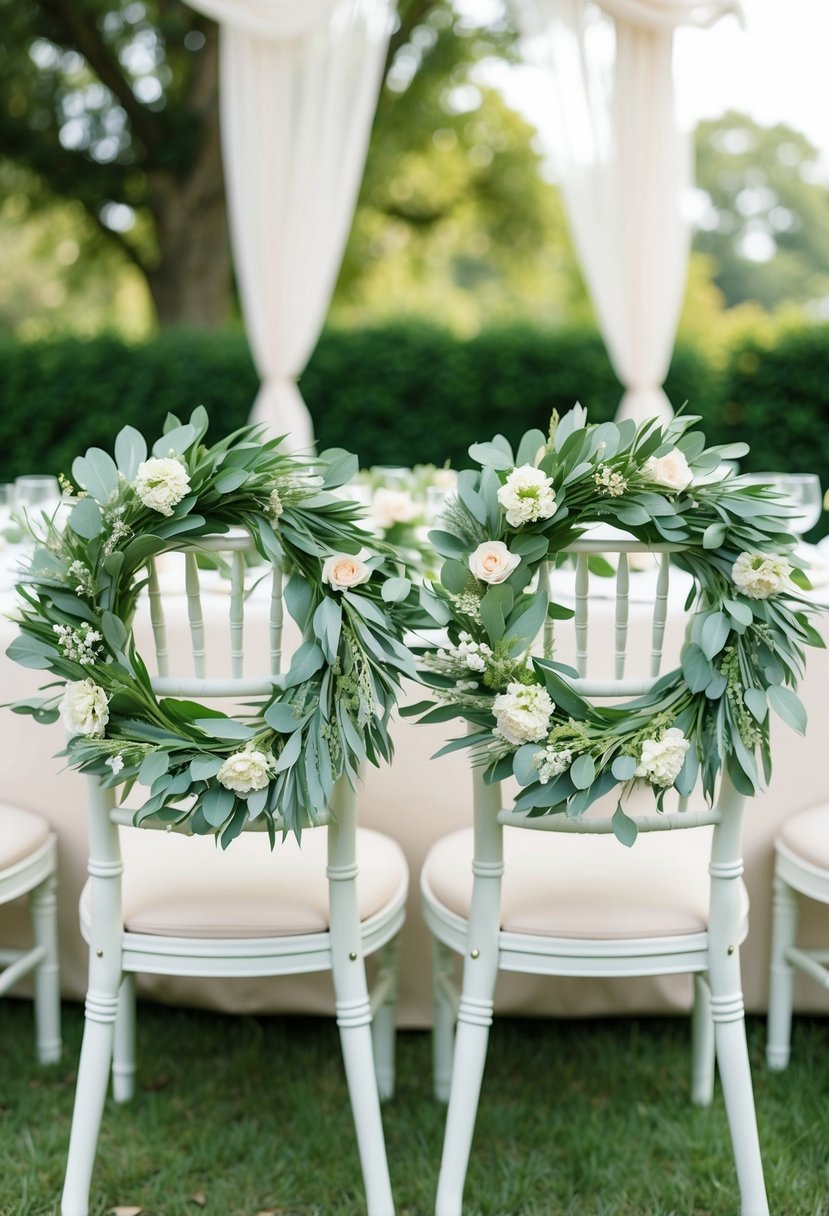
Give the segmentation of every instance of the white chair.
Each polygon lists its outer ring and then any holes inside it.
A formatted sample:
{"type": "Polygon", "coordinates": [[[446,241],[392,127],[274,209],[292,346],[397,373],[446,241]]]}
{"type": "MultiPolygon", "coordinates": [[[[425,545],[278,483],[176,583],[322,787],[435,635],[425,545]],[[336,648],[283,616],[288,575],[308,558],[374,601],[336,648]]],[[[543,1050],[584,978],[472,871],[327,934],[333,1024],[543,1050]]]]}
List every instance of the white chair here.
{"type": "Polygon", "coordinates": [[[798,813],[788,818],[775,842],[775,870],[773,886],[773,912],[767,1048],[767,1062],[770,1069],[779,1070],[786,1068],[790,1058],[793,994],[795,969],[801,970],[824,988],[829,990],[829,949],[796,947],[799,906],[801,896],[829,906],[829,806],[821,805],[798,813]]]}
{"type": "MultiPolygon", "coordinates": [[[[134,1074],[134,973],[210,977],[262,977],[331,970],[347,1081],[352,1105],[369,1214],[391,1216],[393,1209],[379,1101],[393,1092],[396,985],[396,938],[404,919],[408,872],[401,849],[385,836],[357,828],[355,795],[343,780],[337,786],[327,825],[303,831],[301,849],[291,837],[271,850],[263,832],[247,832],[222,853],[211,839],[132,827],[132,812],[114,808],[112,792],[89,779],[90,877],[81,899],[81,927],[91,951],[86,1016],[62,1205],[63,1216],[86,1216],[95,1154],[110,1070],[116,1102],[132,1097],[134,1074]],[[376,986],[369,997],[363,957],[382,950],[376,986]]],[[[246,535],[200,539],[186,554],[187,605],[196,677],[170,676],[165,607],[154,562],[150,574],[150,604],[159,674],[152,683],[163,695],[204,698],[212,696],[265,697],[273,685],[267,676],[243,677],[244,551],[252,547],[246,535]],[[207,678],[207,650],[215,650],[215,621],[204,618],[195,551],[205,549],[231,551],[230,640],[231,679],[207,678]]],[[[278,673],[281,647],[281,572],[275,568],[269,614],[270,670],[278,673]]]]}
{"type": "MultiPolygon", "coordinates": [[[[436,1205],[437,1216],[459,1216],[486,1056],[498,970],[557,976],[616,978],[693,973],[695,998],[692,1025],[692,1100],[705,1106],[713,1096],[715,1049],[739,1180],[742,1216],[768,1216],[745,1033],[738,947],[746,936],[748,904],[743,882],[740,845],[743,799],[724,777],[715,806],[690,811],[681,799],[678,810],[634,816],[641,834],[629,852],[614,838],[610,819],[590,815],[580,822],[558,815],[532,818],[503,809],[499,785],[485,785],[478,770],[473,775],[474,827],[440,840],[430,852],[422,872],[423,910],[434,937],[434,1058],[436,1095],[449,1101],[436,1205]],[[464,958],[460,995],[454,989],[452,951],[464,958]]],[[[653,546],[650,551],[660,555],[651,634],[651,679],[624,678],[628,633],[628,553],[646,550],[640,542],[581,539],[570,547],[575,554],[575,659],[580,677],[570,682],[584,696],[628,698],[643,693],[659,674],[669,591],[669,554],[679,546],[653,546]],[[611,550],[619,553],[616,588],[613,679],[587,679],[589,588],[588,555],[611,550]]],[[[552,635],[548,621],[544,652],[550,654],[552,635]]]]}
{"type": "Polygon", "coordinates": [[[28,900],[34,945],[27,949],[0,949],[0,995],[7,993],[25,974],[34,973],[34,1005],[38,1059],[45,1064],[59,1061],[62,1049],[60,1013],[56,879],[57,856],[56,839],[45,820],[32,812],[3,803],[0,807],[0,906],[25,896],[28,900]]]}

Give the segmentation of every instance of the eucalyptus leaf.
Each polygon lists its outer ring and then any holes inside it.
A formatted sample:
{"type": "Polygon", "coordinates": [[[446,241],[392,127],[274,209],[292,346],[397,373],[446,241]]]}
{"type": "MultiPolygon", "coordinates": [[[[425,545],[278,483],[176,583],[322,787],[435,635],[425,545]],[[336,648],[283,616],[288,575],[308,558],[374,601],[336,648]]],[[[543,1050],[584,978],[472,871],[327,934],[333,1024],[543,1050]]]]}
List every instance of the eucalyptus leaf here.
{"type": "Polygon", "coordinates": [[[119,433],[116,438],[114,447],[115,457],[118,469],[127,482],[131,482],[135,479],[139,466],[147,457],[147,447],[145,439],[138,430],[127,424],[119,433]]]}
{"type": "Polygon", "coordinates": [[[103,521],[99,506],[92,498],[86,497],[79,500],[72,509],[69,519],[69,525],[76,534],[86,539],[93,539],[103,532],[103,521]]]}
{"type": "Polygon", "coordinates": [[[638,826],[634,820],[626,815],[620,802],[611,819],[614,834],[617,840],[626,847],[632,847],[638,836],[638,826]]]}

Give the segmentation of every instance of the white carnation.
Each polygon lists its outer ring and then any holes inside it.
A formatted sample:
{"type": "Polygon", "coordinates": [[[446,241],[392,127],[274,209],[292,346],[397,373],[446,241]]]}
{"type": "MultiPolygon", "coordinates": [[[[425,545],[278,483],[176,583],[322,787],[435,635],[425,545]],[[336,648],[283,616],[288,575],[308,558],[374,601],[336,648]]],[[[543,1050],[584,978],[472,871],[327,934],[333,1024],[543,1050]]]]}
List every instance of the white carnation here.
{"type": "Polygon", "coordinates": [[[186,495],[190,489],[189,475],[181,461],[175,457],[163,458],[153,457],[141,463],[138,468],[134,484],[135,491],[144,506],[165,516],[171,516],[174,508],[186,495]]]}
{"type": "Polygon", "coordinates": [[[493,710],[496,720],[496,733],[514,745],[538,741],[548,733],[550,717],[555,709],[555,705],[546,690],[539,685],[525,685],[515,682],[508,685],[507,692],[494,697],[493,710]]]}
{"type": "Polygon", "coordinates": [[[676,492],[686,489],[693,479],[693,473],[684,454],[679,449],[675,448],[660,457],[650,457],[643,466],[642,471],[645,477],[657,485],[676,492]]]}
{"type": "Polygon", "coordinates": [[[222,786],[237,793],[242,794],[266,788],[270,782],[272,758],[256,749],[236,753],[228,758],[222,765],[217,774],[217,779],[222,786]]]}
{"type": "Polygon", "coordinates": [[[499,584],[505,581],[520,563],[520,556],[510,553],[505,543],[500,541],[485,541],[480,544],[469,557],[468,564],[473,575],[482,581],[491,584],[499,584]]]}
{"type": "Polygon", "coordinates": [[[530,465],[524,465],[512,470],[497,495],[499,503],[505,508],[507,522],[512,527],[518,527],[526,523],[549,518],[555,513],[555,495],[552,489],[552,481],[546,474],[530,465]]]}
{"type": "Polygon", "coordinates": [[[372,517],[377,526],[385,530],[399,523],[409,523],[418,515],[418,508],[410,492],[406,490],[399,490],[380,488],[373,495],[371,510],[372,517]]]}
{"type": "Polygon", "coordinates": [[[678,728],[672,727],[662,733],[659,738],[647,739],[643,742],[639,763],[635,771],[636,777],[646,777],[652,784],[664,787],[673,785],[683,765],[686,753],[691,743],[678,728]]]}
{"type": "Polygon", "coordinates": [[[67,683],[60,707],[63,722],[70,735],[82,735],[92,737],[102,736],[109,718],[108,699],[104,690],[91,679],[67,683]]]}
{"type": "Polygon", "coordinates": [[[743,594],[752,599],[765,599],[783,590],[793,569],[784,556],[741,553],[732,567],[732,578],[735,585],[743,594]]]}

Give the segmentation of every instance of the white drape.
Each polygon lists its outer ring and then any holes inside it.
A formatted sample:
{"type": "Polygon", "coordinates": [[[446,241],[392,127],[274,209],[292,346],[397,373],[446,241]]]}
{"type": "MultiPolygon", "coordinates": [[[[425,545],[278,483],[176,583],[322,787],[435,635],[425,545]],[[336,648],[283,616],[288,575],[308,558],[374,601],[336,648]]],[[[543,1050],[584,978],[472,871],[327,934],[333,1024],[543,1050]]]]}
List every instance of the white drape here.
{"type": "Polygon", "coordinates": [[[223,153],[234,258],[246,328],[262,383],[251,420],[266,423],[274,433],[290,434],[292,449],[307,448],[314,442],[311,420],[296,383],[316,344],[330,301],[350,227],[362,173],[389,38],[394,0],[187,0],[193,7],[221,23],[220,95],[223,153]]]}
{"type": "Polygon", "coordinates": [[[673,412],[662,388],[669,366],[683,297],[689,250],[689,229],[683,215],[684,196],[691,182],[690,151],[675,121],[672,74],[673,35],[678,24],[708,26],[728,12],[740,13],[736,0],[555,0],[514,0],[529,58],[551,72],[555,99],[554,150],[557,174],[575,246],[613,366],[625,389],[617,417],[668,419],[673,412]]]}

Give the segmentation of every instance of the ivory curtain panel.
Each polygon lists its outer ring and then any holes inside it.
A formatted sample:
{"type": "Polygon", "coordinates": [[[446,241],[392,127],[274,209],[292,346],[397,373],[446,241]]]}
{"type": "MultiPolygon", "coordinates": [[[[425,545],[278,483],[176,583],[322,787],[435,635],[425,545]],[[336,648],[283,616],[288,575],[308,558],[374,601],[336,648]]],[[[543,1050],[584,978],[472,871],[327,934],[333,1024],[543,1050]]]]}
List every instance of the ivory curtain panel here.
{"type": "Polygon", "coordinates": [[[555,108],[555,153],[557,175],[576,249],[614,369],[625,388],[617,416],[642,421],[652,415],[665,419],[673,413],[661,386],[667,374],[684,292],[689,249],[689,230],[683,214],[684,197],[692,181],[689,145],[675,122],[671,55],[675,29],[680,25],[708,26],[729,12],[740,13],[734,0],[514,0],[528,58],[549,73],[551,101],[555,108]]]}
{"type": "Polygon", "coordinates": [[[391,29],[394,0],[187,0],[196,9],[221,24],[220,88],[223,154],[235,264],[247,332],[262,384],[252,412],[252,421],[266,423],[275,434],[291,434],[291,449],[308,449],[313,442],[312,420],[295,383],[316,344],[331,299],[358,192],[391,29]]]}

